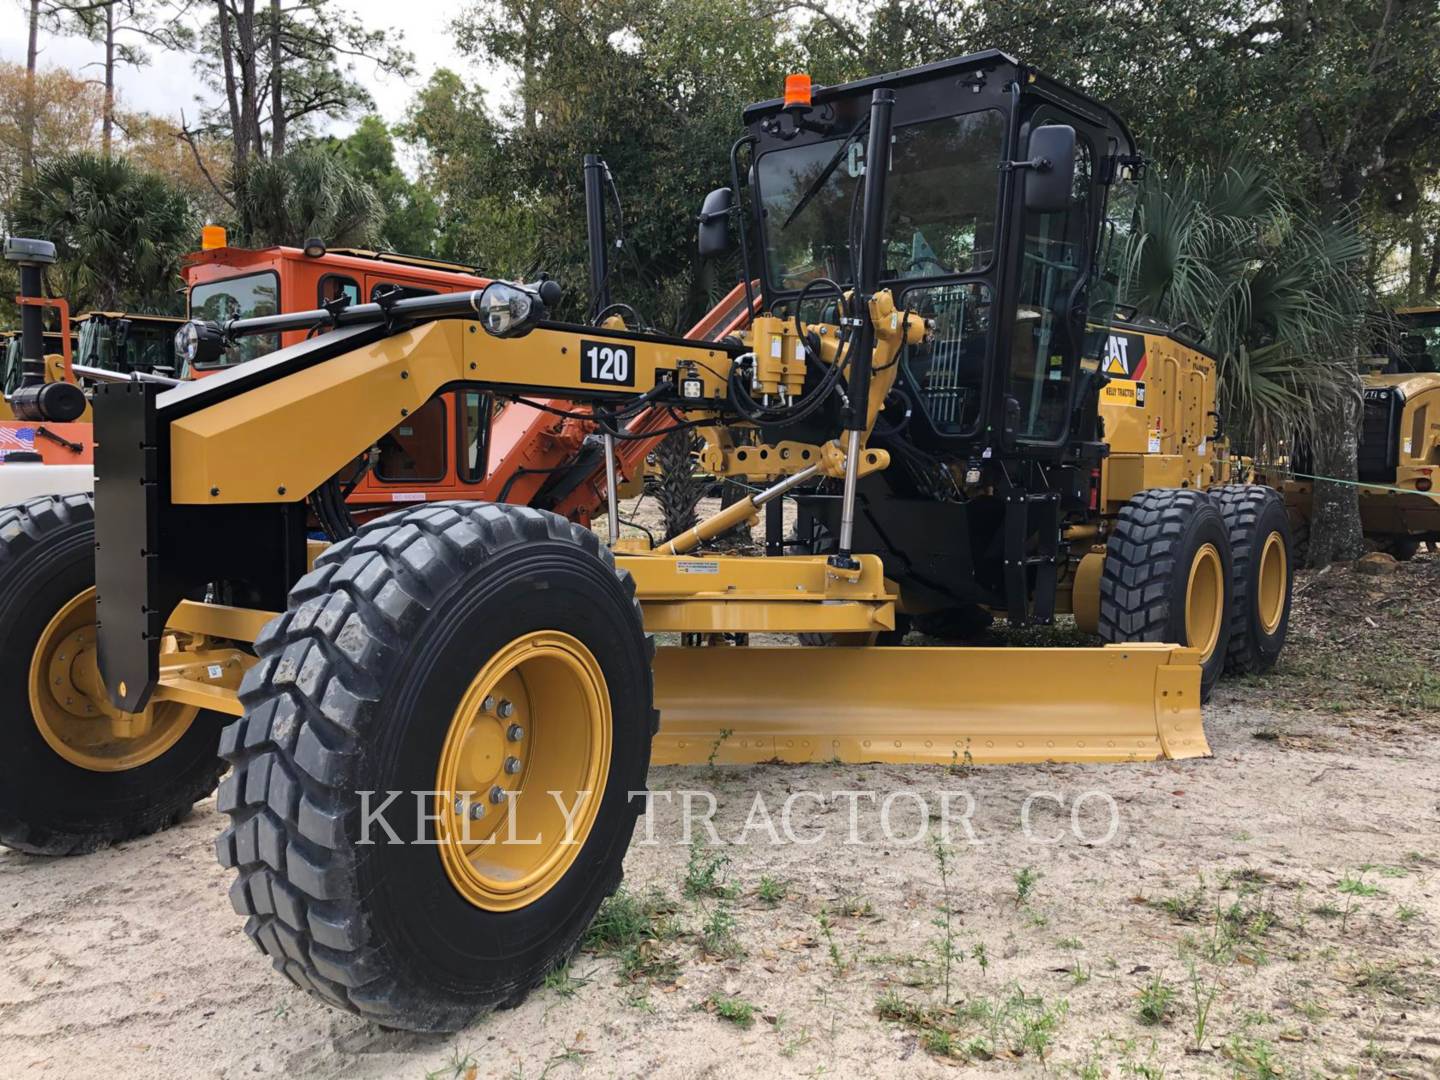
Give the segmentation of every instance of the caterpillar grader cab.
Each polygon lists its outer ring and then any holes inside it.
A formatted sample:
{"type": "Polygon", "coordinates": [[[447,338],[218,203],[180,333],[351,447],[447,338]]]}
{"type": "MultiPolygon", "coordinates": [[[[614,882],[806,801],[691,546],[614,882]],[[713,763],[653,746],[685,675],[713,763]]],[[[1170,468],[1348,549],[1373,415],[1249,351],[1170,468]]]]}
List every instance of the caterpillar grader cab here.
{"type": "MultiPolygon", "coordinates": [[[[1150,427],[1151,383],[1139,425],[1102,418],[1103,363],[1086,355],[1087,321],[1108,192],[1136,162],[1128,131],[1111,110],[994,51],[830,88],[794,79],[784,98],[748,108],[731,184],[706,198],[698,239],[706,252],[740,238],[750,322],[734,335],[682,337],[551,319],[562,283],[494,281],[477,290],[191,322],[184,332],[188,362],[202,365],[247,339],[299,333],[299,342],[174,389],[136,381],[96,389],[96,494],[35,501],[0,512],[0,659],[9,752],[0,761],[0,840],[27,851],[70,852],[166,826],[217,783],[227,826],[216,845],[248,934],[284,975],[326,1001],[393,1027],[452,1031],[488,1008],[514,1002],[573,952],[602,899],[616,888],[652,762],[1129,762],[1205,755],[1201,678],[1256,625],[1284,631],[1286,523],[1263,493],[1212,484],[1206,428],[1188,401],[1160,430],[1178,464],[1107,471],[1107,437],[1150,427]],[[574,402],[565,412],[598,424],[607,461],[608,539],[548,510],[473,500],[404,508],[327,547],[306,543],[306,497],[438,394],[574,402]],[[641,437],[699,429],[712,471],[748,475],[757,491],[654,549],[618,542],[614,462],[633,421],[660,409],[668,421],[641,437]],[[996,607],[1018,623],[1043,621],[1086,598],[1109,645],[1068,649],[875,645],[908,614],[996,607]],[[748,557],[707,551],[707,540],[796,498],[815,523],[807,543],[748,557]],[[821,646],[749,644],[761,635],[821,635],[821,646]]],[[[1173,337],[1138,327],[1155,364],[1173,337]]]]}
{"type": "MultiPolygon", "coordinates": [[[[1396,343],[1376,351],[1374,370],[1363,376],[1363,411],[1357,458],[1361,526],[1368,541],[1402,560],[1412,558],[1423,542],[1440,543],[1440,491],[1434,486],[1440,478],[1440,307],[1399,308],[1392,316],[1399,328],[1396,343]]],[[[1313,500],[1313,479],[1307,455],[1301,455],[1293,476],[1277,478],[1298,537],[1308,539],[1313,500]]]]}

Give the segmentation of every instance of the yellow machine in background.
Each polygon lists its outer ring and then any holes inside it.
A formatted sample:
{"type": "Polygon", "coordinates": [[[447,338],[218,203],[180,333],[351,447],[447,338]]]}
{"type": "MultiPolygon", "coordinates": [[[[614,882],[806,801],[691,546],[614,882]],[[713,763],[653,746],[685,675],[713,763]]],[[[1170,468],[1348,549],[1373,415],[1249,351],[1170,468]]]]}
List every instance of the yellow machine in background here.
{"type": "MultiPolygon", "coordinates": [[[[1394,354],[1376,359],[1377,370],[1363,377],[1363,416],[1357,459],[1361,526],[1368,540],[1402,560],[1412,558],[1422,542],[1440,543],[1440,409],[1440,307],[1403,308],[1393,313],[1401,334],[1394,354]]],[[[1313,478],[1303,475],[1278,478],[1302,552],[1308,539],[1313,499],[1313,478]]],[[[1307,455],[1301,455],[1296,472],[1311,473],[1307,455]]]]}

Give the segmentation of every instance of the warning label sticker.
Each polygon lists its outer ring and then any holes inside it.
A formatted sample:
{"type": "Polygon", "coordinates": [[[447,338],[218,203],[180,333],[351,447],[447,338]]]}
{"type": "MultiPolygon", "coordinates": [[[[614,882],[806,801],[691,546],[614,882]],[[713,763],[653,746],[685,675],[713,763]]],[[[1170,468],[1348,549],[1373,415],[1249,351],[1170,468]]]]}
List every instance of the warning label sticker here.
{"type": "Polygon", "coordinates": [[[684,574],[719,574],[719,562],[715,560],[686,560],[675,563],[677,572],[684,574]]]}

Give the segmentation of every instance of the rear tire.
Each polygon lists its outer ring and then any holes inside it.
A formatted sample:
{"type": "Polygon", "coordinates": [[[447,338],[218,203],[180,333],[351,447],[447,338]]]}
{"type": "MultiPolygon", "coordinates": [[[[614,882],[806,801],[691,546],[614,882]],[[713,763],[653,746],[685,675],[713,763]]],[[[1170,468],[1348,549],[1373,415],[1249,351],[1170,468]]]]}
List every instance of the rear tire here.
{"type": "Polygon", "coordinates": [[[1386,539],[1380,550],[1390,554],[1398,561],[1404,562],[1412,560],[1418,552],[1420,547],[1420,541],[1406,537],[1386,539]]]}
{"type": "MultiPolygon", "coordinates": [[[[83,742],[91,724],[106,724],[105,719],[72,718],[62,706],[85,701],[83,693],[71,685],[56,699],[34,698],[32,664],[42,648],[61,661],[70,634],[54,635],[55,619],[95,585],[93,496],[87,494],[44,496],[0,510],[0,712],[5,750],[0,755],[0,844],[32,854],[55,855],[80,854],[172,826],[186,815],[194,803],[214,790],[222,767],[216,752],[223,718],[212,712],[198,711],[175,741],[159,741],[144,761],[125,768],[117,761],[89,761],[103,755],[83,742]],[[42,733],[42,723],[66,754],[68,758],[42,733]],[[71,731],[80,733],[72,746],[61,737],[71,731]]],[[[47,676],[58,669],[39,659],[49,670],[43,687],[54,695],[47,676]]],[[[93,626],[93,614],[81,619],[93,626]]],[[[123,748],[129,740],[109,744],[123,748]]]]}
{"type": "MultiPolygon", "coordinates": [[[[334,1005],[387,1026],[422,1031],[456,1031],[487,1010],[516,1003],[550,971],[571,956],[603,899],[616,889],[638,812],[658,717],[653,708],[652,653],[631,582],[592,533],[550,513],[509,505],[450,502],[399,513],[362,526],[354,538],[331,547],[291,591],[288,611],[270,624],[255,643],[259,659],[241,688],[246,714],[224,730],[221,753],[234,767],[220,790],[219,807],[232,821],[217,842],[218,860],[238,873],[230,897],[255,945],[295,984],[334,1005]],[[418,821],[418,812],[445,816],[439,779],[476,677],[534,635],[565,636],[593,658],[611,720],[598,809],[561,875],[532,899],[506,908],[468,893],[454,866],[453,821],[418,821]],[[391,791],[402,792],[385,816],[400,844],[376,821],[360,836],[366,801],[373,816],[391,791]]],[[[459,745],[490,762],[544,727],[537,719],[506,745],[502,734],[459,745]]],[[[553,683],[535,678],[517,698],[515,716],[544,715],[542,690],[553,683]]],[[[512,802],[488,803],[480,792],[483,820],[504,821],[512,802]]],[[[512,716],[488,696],[482,711],[512,716]]]]}
{"type": "Polygon", "coordinates": [[[1230,633],[1226,671],[1233,674],[1260,675],[1272,669],[1284,645],[1290,612],[1295,560],[1291,545],[1289,520],[1280,492],[1266,486],[1239,484],[1212,489],[1211,495],[1216,499],[1228,530],[1233,561],[1230,633]]]}
{"type": "Polygon", "coordinates": [[[1228,616],[1233,573],[1229,537],[1218,507],[1205,493],[1188,489],[1152,489],[1135,494],[1121,510],[1110,531],[1100,583],[1099,635],[1108,643],[1163,642],[1185,645],[1202,649],[1201,697],[1206,701],[1225,666],[1230,630],[1228,616]]]}

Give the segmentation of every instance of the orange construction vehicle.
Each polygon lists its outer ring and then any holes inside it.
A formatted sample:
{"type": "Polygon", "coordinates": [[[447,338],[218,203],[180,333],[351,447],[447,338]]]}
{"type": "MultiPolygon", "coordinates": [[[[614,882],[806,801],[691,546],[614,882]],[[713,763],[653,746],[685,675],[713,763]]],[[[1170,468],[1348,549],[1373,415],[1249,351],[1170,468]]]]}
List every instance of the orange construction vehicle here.
{"type": "MultiPolygon", "coordinates": [[[[501,501],[541,506],[585,524],[606,501],[607,475],[602,443],[587,413],[555,400],[499,402],[471,390],[440,394],[415,412],[310,499],[320,528],[333,538],[348,535],[358,521],[409,503],[457,499],[501,501]]],[[[213,320],[271,315],[368,302],[484,289],[489,279],[460,264],[377,251],[327,247],[316,239],[299,248],[280,246],[252,249],[231,246],[222,227],[206,226],[200,250],[185,258],[182,268],[190,318],[213,320]]],[[[87,414],[79,422],[45,423],[32,448],[37,462],[75,466],[64,490],[89,490],[93,446],[87,414]]],[[[614,452],[617,485],[641,481],[646,457],[673,422],[668,410],[646,410],[631,419],[614,452]]],[[[213,364],[178,366],[176,378],[199,379],[299,342],[324,328],[309,327],[237,341],[213,364]]],[[[744,286],[738,286],[686,336],[717,339],[745,325],[744,286]]],[[[53,357],[54,380],[73,381],[68,355],[53,357]]],[[[56,472],[29,479],[31,486],[60,478],[56,472]]],[[[108,377],[81,365],[80,377],[108,377]]],[[[128,371],[115,371],[109,378],[131,377],[128,371]]]]}

